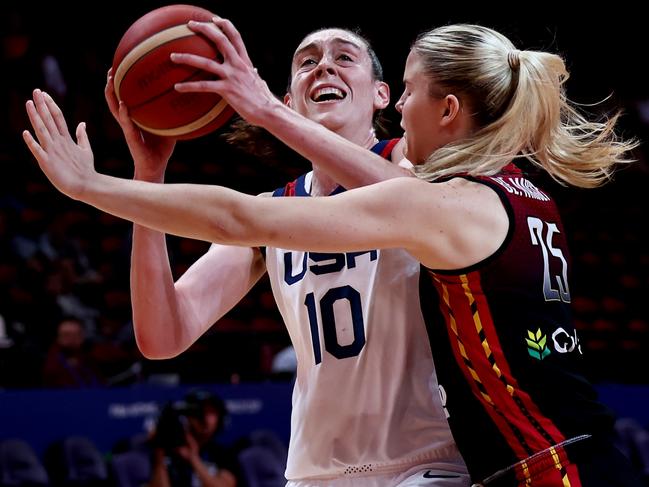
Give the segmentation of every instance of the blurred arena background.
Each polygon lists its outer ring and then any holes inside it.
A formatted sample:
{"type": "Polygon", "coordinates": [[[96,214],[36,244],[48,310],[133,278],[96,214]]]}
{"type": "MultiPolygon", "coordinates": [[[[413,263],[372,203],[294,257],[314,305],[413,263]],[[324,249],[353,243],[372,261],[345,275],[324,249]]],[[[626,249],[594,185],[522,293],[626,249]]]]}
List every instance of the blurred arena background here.
{"type": "MultiPolygon", "coordinates": [[[[47,89],[62,106],[71,126],[86,120],[99,170],[126,177],[132,176],[132,164],[118,125],[113,120],[102,98],[106,75],[121,34],[140,16],[166,2],[120,0],[91,6],[69,2],[7,2],[0,7],[0,438],[25,437],[39,452],[61,435],[73,433],[89,436],[107,453],[119,438],[145,432],[161,401],[180,396],[193,384],[207,385],[227,399],[233,417],[227,434],[230,440],[264,426],[288,440],[291,371],[273,366],[275,357],[290,344],[266,280],[184,354],[174,360],[148,361],[137,352],[132,332],[129,295],[130,224],[67,199],[48,185],[19,137],[28,124],[23,107],[33,88],[47,89]],[[48,358],[57,345],[60,322],[72,316],[81,324],[83,360],[87,360],[89,375],[73,382],[62,380],[48,358]]],[[[357,27],[371,41],[383,65],[394,103],[400,94],[403,65],[412,39],[424,29],[451,22],[474,22],[493,27],[509,36],[520,48],[550,50],[564,55],[571,73],[567,94],[590,112],[601,113],[620,107],[625,113],[622,123],[625,135],[642,139],[636,163],[619,172],[612,183],[597,190],[570,190],[550,184],[564,211],[565,224],[572,245],[574,311],[590,378],[599,385],[604,398],[622,415],[634,418],[643,427],[649,426],[649,314],[646,297],[649,293],[649,206],[647,202],[649,118],[648,24],[638,10],[617,2],[606,10],[564,14],[567,5],[530,4],[516,8],[493,3],[477,8],[468,5],[400,3],[384,9],[368,1],[340,4],[296,2],[195,2],[236,23],[253,61],[278,97],[284,94],[293,50],[306,33],[325,26],[357,27]]],[[[179,145],[169,167],[167,181],[222,184],[252,194],[277,188],[307,168],[296,161],[269,162],[256,160],[228,146],[218,133],[179,145]]],[[[206,250],[209,243],[169,238],[174,273],[178,276],[206,250]]],[[[387,110],[391,133],[399,135],[399,119],[393,108],[387,110]]]]}

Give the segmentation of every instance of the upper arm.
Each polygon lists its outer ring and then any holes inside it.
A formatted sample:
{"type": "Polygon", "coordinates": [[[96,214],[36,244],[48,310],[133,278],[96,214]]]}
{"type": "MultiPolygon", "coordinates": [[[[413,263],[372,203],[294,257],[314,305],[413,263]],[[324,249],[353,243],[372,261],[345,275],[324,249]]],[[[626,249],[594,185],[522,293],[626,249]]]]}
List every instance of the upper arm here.
{"type": "Polygon", "coordinates": [[[420,201],[422,210],[426,214],[418,223],[420,228],[418,244],[413,253],[425,266],[435,269],[455,270],[465,268],[478,263],[490,256],[500,248],[508,233],[510,223],[508,214],[497,193],[486,185],[461,178],[455,178],[443,183],[429,184],[433,198],[420,201]]]}
{"type": "Polygon", "coordinates": [[[415,178],[397,178],[350,191],[332,197],[312,198],[274,198],[250,209],[251,226],[249,237],[252,242],[289,249],[330,252],[360,251],[375,248],[404,248],[429,267],[450,269],[464,267],[480,261],[495,251],[505,238],[509,224],[507,214],[495,192],[484,185],[458,179],[443,183],[431,184],[415,178]]]}
{"type": "Polygon", "coordinates": [[[239,221],[240,229],[234,233],[243,236],[238,244],[255,245],[269,245],[282,248],[300,250],[330,252],[358,251],[372,248],[407,247],[413,242],[410,237],[418,215],[409,210],[407,198],[403,197],[405,191],[409,191],[412,184],[426,186],[423,182],[410,178],[397,178],[328,197],[294,198],[248,199],[237,209],[241,213],[232,217],[239,221]],[[404,188],[405,181],[412,183],[404,188]]]}
{"type": "Polygon", "coordinates": [[[259,249],[255,248],[213,244],[206,253],[191,266],[178,280],[175,285],[178,297],[181,314],[193,330],[192,335],[195,340],[220,318],[231,309],[244,297],[265,272],[265,264],[259,249]]]}

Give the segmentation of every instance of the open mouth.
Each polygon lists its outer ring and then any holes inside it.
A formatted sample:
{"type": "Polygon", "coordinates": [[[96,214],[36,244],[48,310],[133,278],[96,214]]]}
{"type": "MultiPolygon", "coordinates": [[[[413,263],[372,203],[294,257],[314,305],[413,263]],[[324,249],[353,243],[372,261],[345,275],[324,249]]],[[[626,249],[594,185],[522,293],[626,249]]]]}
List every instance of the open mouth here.
{"type": "Polygon", "coordinates": [[[340,89],[335,87],[328,86],[319,88],[313,91],[310,96],[311,100],[317,103],[342,100],[346,98],[347,93],[340,89]]]}

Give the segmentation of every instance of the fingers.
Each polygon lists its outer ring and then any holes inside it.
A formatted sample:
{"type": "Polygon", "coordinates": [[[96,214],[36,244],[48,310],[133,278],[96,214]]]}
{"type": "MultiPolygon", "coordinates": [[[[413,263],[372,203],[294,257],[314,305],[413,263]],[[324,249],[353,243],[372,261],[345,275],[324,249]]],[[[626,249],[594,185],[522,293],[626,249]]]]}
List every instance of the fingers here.
{"type": "Polygon", "coordinates": [[[220,78],[224,78],[225,72],[221,64],[216,61],[209,59],[205,57],[187,53],[172,53],[170,58],[173,62],[188,65],[214,74],[220,78]]]}
{"type": "Polygon", "coordinates": [[[84,149],[91,149],[89,140],[86,129],[86,125],[83,121],[77,126],[76,133],[77,142],[80,147],[84,149]]]}
{"type": "Polygon", "coordinates": [[[104,94],[107,104],[112,115],[117,120],[119,115],[118,104],[118,100],[116,94],[114,90],[114,85],[112,73],[112,67],[108,72],[106,85],[104,90],[104,94]]]}
{"type": "Polygon", "coordinates": [[[140,130],[135,125],[128,114],[128,110],[124,102],[120,101],[118,107],[118,113],[116,117],[123,131],[127,143],[129,147],[134,144],[138,144],[142,142],[142,135],[140,130]]]}
{"type": "Polygon", "coordinates": [[[215,25],[224,33],[241,59],[251,67],[252,63],[248,55],[245,45],[239,32],[232,23],[231,21],[215,16],[212,20],[215,25]]]}
{"type": "Polygon", "coordinates": [[[204,92],[221,93],[220,87],[222,86],[222,82],[215,80],[202,80],[204,81],[183,82],[174,84],[174,88],[179,92],[204,92]]]}
{"type": "Polygon", "coordinates": [[[64,136],[69,137],[69,132],[68,127],[63,114],[58,105],[54,101],[48,93],[43,92],[45,103],[49,110],[59,134],[64,136]]]}
{"type": "Polygon", "coordinates": [[[223,58],[232,61],[239,56],[233,45],[223,31],[214,24],[213,23],[190,21],[187,25],[192,31],[200,33],[209,39],[213,41],[223,58]]]}
{"type": "Polygon", "coordinates": [[[59,132],[55,122],[45,100],[45,94],[41,90],[37,89],[33,93],[33,99],[35,108],[39,115],[45,129],[50,137],[53,137],[59,134],[59,132]]]}
{"type": "Polygon", "coordinates": [[[114,89],[114,79],[112,75],[112,67],[107,74],[107,81],[104,92],[105,98],[110,111],[112,115],[119,124],[123,131],[128,144],[131,140],[135,141],[139,141],[140,137],[139,129],[136,128],[129,115],[127,107],[123,102],[118,100],[117,96],[114,89]]]}
{"type": "Polygon", "coordinates": [[[28,148],[33,155],[39,163],[45,160],[47,154],[33,137],[31,133],[27,130],[24,130],[22,134],[24,140],[28,148]]]}
{"type": "Polygon", "coordinates": [[[52,139],[50,134],[41,117],[35,105],[33,100],[29,100],[26,104],[26,108],[29,120],[34,130],[34,132],[41,146],[47,147],[52,143],[52,139]]]}

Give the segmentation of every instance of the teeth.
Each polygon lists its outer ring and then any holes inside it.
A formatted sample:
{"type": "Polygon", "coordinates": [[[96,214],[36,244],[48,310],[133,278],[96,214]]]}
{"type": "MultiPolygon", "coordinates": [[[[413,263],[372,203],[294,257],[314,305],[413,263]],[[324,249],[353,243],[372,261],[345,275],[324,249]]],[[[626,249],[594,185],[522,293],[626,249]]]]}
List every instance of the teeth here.
{"type": "Polygon", "coordinates": [[[322,97],[327,96],[329,100],[333,97],[339,99],[344,99],[345,95],[342,90],[334,87],[324,87],[319,89],[318,89],[313,93],[312,98],[315,101],[319,101],[322,97]]]}

